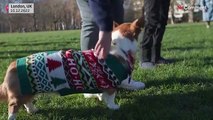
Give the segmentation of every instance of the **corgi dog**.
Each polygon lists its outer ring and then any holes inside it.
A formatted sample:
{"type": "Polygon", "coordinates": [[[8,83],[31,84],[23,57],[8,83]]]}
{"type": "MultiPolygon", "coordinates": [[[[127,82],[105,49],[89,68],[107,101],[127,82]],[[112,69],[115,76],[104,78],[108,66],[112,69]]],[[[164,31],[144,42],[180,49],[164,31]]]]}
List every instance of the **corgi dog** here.
{"type": "Polygon", "coordinates": [[[130,90],[136,90],[143,89],[146,85],[142,82],[132,80],[131,75],[133,68],[136,50],[137,50],[137,38],[141,30],[141,27],[143,23],[142,18],[136,20],[131,23],[124,23],[119,25],[115,25],[115,27],[112,32],[112,42],[110,52],[106,59],[104,60],[97,59],[97,58],[94,54],[93,50],[80,51],[68,50],[42,52],[33,54],[26,57],[20,58],[10,64],[8,68],[3,82],[0,86],[0,100],[4,100],[8,102],[8,120],[16,120],[16,115],[20,107],[23,105],[28,113],[34,113],[38,110],[32,103],[34,96],[40,93],[57,93],[62,96],[72,94],[81,93],[89,93],[88,95],[85,94],[85,97],[93,95],[91,93],[101,93],[100,95],[98,94],[99,99],[104,101],[109,109],[119,109],[119,105],[115,104],[114,101],[117,89],[122,88],[130,90]]]}

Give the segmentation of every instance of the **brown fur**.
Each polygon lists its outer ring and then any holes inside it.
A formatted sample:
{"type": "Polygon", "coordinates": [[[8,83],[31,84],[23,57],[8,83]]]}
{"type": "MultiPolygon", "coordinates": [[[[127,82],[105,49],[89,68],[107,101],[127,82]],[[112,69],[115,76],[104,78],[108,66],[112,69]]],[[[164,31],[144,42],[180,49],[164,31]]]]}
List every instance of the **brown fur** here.
{"type": "Polygon", "coordinates": [[[5,89],[2,84],[1,86],[0,84],[0,100],[7,100],[7,94],[5,89]]]}
{"type": "Polygon", "coordinates": [[[21,105],[25,104],[33,98],[34,97],[30,95],[26,96],[26,95],[24,96],[21,94],[19,82],[17,74],[16,62],[12,62],[9,66],[7,71],[6,74],[4,81],[0,88],[0,100],[7,100],[8,102],[8,112],[11,113],[16,113],[21,105]]]}
{"type": "Polygon", "coordinates": [[[121,30],[119,31],[123,34],[122,35],[128,38],[133,41],[134,40],[136,39],[137,41],[137,38],[140,32],[141,32],[141,28],[144,26],[143,19],[142,17],[136,20],[132,23],[124,23],[123,25],[119,26],[117,26],[119,25],[114,23],[115,28],[113,29],[116,30],[121,30]]]}

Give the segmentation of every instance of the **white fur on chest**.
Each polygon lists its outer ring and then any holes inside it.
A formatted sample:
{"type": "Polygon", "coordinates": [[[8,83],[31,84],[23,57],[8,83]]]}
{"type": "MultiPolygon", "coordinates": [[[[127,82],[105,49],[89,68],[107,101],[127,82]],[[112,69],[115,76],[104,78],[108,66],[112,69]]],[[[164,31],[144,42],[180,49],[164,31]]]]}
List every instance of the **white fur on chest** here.
{"type": "Polygon", "coordinates": [[[130,41],[132,40],[130,40],[121,34],[119,30],[115,31],[112,34],[112,44],[115,44],[114,47],[113,46],[110,52],[112,54],[118,54],[125,58],[126,59],[127,59],[126,56],[121,50],[125,51],[127,53],[129,51],[133,53],[136,53],[137,47],[137,45],[136,40],[130,41]]]}

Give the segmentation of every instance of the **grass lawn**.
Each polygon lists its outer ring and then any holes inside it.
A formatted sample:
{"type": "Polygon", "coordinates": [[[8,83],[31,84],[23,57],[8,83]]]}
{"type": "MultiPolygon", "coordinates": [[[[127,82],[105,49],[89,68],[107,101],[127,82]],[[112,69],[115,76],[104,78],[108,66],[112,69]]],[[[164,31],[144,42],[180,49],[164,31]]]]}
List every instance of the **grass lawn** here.
{"type": "MultiPolygon", "coordinates": [[[[162,52],[164,57],[175,60],[174,64],[160,66],[153,70],[143,70],[139,68],[138,63],[139,61],[136,62],[133,78],[145,82],[146,86],[145,90],[137,91],[132,91],[120,90],[116,98],[116,102],[122,107],[116,111],[109,110],[103,103],[95,99],[84,99],[82,94],[78,94],[61,97],[54,94],[42,94],[37,96],[35,100],[35,105],[41,110],[36,114],[32,115],[28,115],[24,109],[20,109],[18,116],[18,120],[99,120],[106,120],[110,119],[117,120],[213,120],[213,40],[213,28],[207,29],[205,28],[204,24],[185,24],[181,25],[169,25],[166,31],[164,38],[162,52]]],[[[41,51],[67,49],[79,49],[79,41],[80,31],[58,31],[56,32],[47,32],[0,34],[0,82],[2,82],[8,65],[9,63],[17,58],[41,51]]],[[[0,102],[0,120],[3,120],[7,119],[7,104],[0,102]]]]}

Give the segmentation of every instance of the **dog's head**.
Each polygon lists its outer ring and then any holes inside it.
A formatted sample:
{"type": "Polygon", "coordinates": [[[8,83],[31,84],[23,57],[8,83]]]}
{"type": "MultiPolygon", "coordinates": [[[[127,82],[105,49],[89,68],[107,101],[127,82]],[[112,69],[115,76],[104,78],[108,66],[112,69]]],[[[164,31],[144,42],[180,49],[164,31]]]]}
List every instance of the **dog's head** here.
{"type": "Polygon", "coordinates": [[[141,31],[141,29],[143,26],[143,18],[138,18],[140,19],[137,19],[131,23],[124,23],[119,25],[115,25],[115,26],[112,33],[112,46],[114,46],[118,49],[119,49],[126,54],[130,54],[134,56],[136,52],[137,48],[137,40],[138,36],[141,31]]]}

